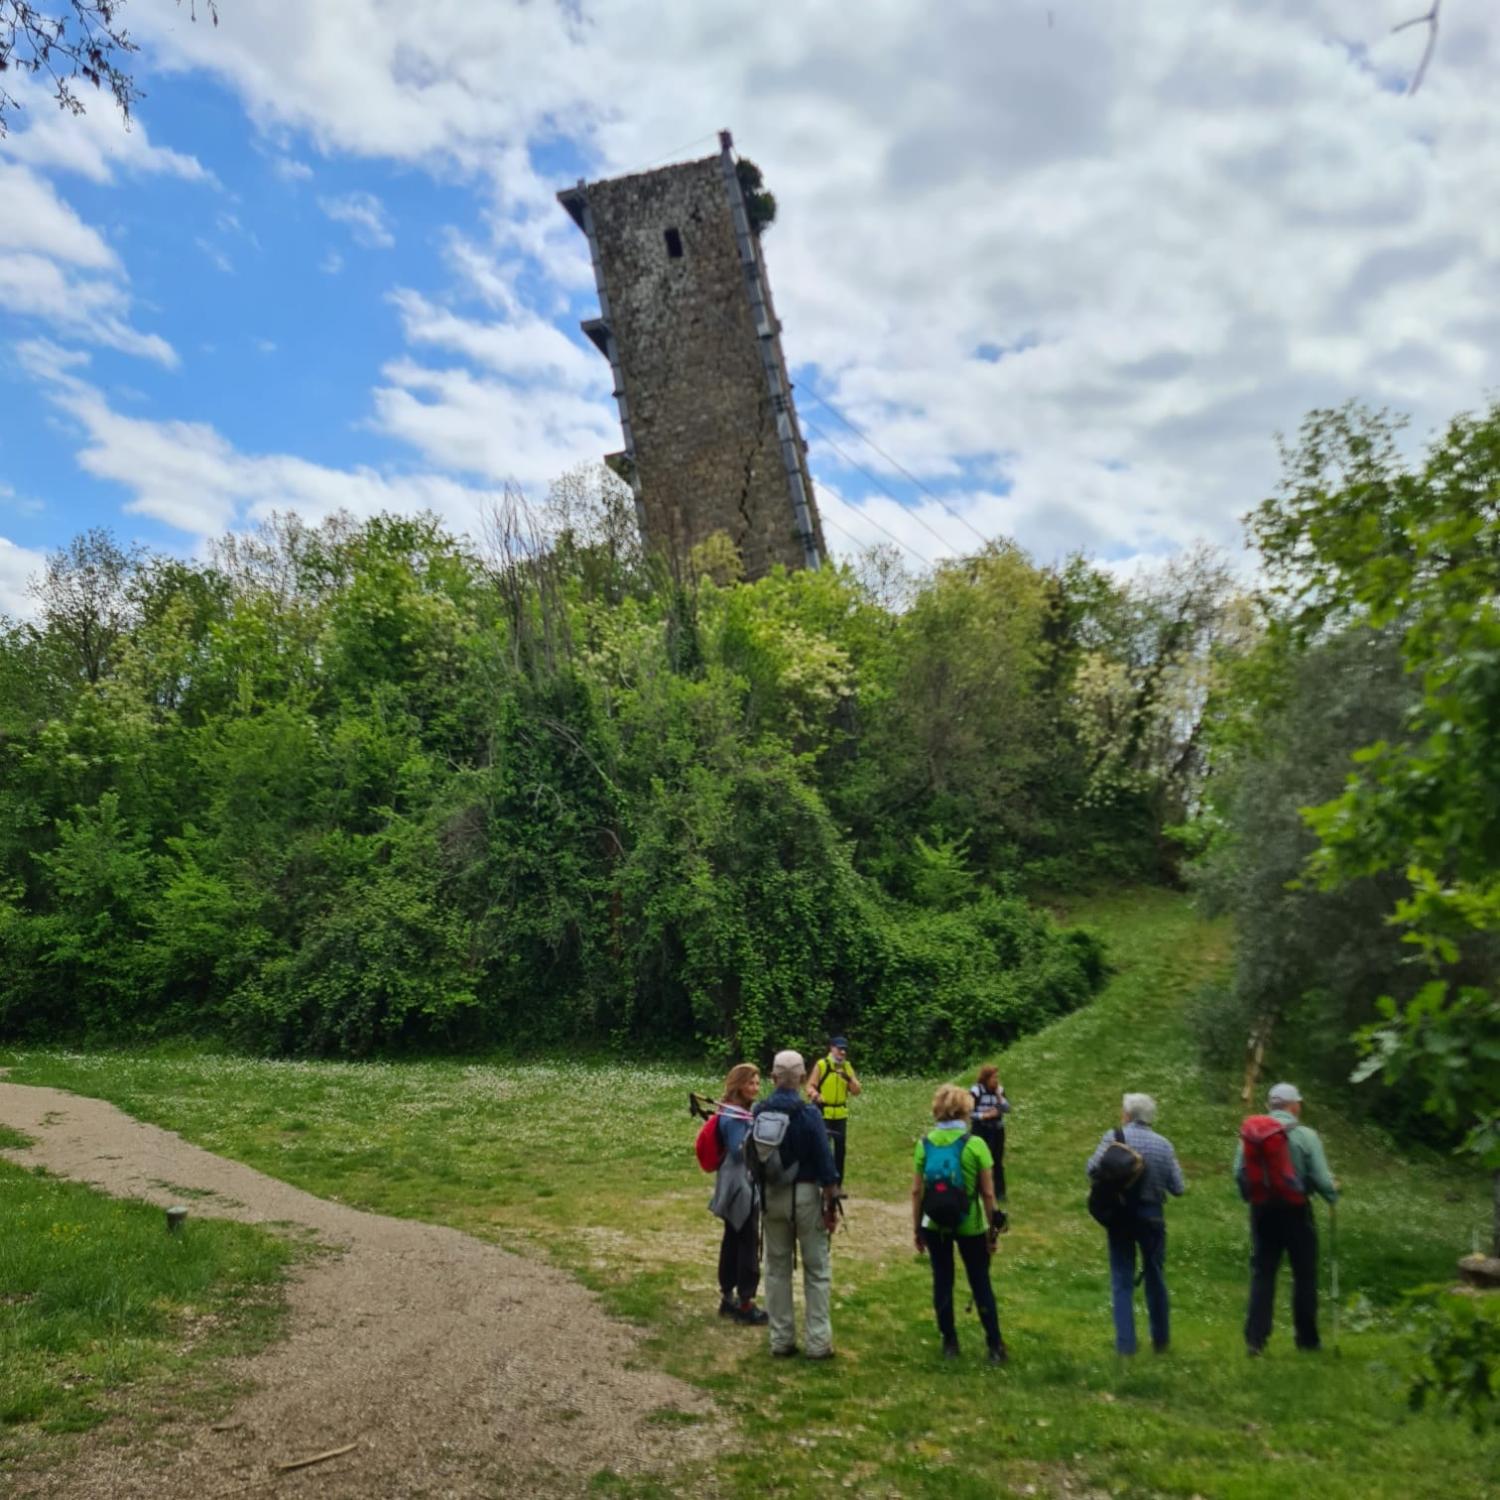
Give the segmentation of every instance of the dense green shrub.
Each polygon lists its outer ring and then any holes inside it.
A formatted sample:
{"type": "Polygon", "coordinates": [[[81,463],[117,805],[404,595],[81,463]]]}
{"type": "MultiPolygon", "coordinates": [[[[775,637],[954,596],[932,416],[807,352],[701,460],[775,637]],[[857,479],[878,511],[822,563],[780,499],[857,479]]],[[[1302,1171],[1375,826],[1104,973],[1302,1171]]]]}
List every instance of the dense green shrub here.
{"type": "Polygon", "coordinates": [[[621,505],[585,485],[562,496],[566,523],[552,546],[530,539],[483,560],[426,517],[307,527],[283,518],[198,566],[120,553],[95,533],[57,559],[39,623],[0,629],[0,1031],[11,1035],[221,1033],[263,1050],[356,1054],[419,1046],[644,1046],[751,1055],[849,1028],[872,1064],[950,1058],[1002,1043],[1086,1001],[1103,976],[1098,940],[1058,929],[1022,898],[1026,868],[1092,872],[1151,869],[1160,830],[1145,809],[1158,751],[1114,743],[1151,689],[1138,621],[1103,574],[1041,570],[1015,548],[998,545],[919,584],[907,613],[883,608],[847,570],[774,574],[752,585],[664,579],[623,536],[621,505]],[[1075,673],[1128,643],[1133,666],[1107,677],[1120,723],[1073,692],[1075,673]],[[109,649],[90,650],[104,621],[109,649]]]}

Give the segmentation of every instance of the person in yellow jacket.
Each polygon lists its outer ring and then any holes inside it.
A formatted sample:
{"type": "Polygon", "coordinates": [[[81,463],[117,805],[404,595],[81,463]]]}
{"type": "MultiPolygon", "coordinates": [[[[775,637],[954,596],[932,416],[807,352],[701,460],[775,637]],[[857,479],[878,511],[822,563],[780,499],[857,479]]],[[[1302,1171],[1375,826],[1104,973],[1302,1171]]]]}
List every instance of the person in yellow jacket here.
{"type": "Polygon", "coordinates": [[[844,1176],[849,1099],[861,1093],[861,1085],[847,1059],[848,1043],[843,1036],[835,1036],[830,1041],[828,1054],[816,1064],[809,1082],[809,1100],[820,1109],[833,1151],[838,1181],[842,1186],[844,1176]]]}

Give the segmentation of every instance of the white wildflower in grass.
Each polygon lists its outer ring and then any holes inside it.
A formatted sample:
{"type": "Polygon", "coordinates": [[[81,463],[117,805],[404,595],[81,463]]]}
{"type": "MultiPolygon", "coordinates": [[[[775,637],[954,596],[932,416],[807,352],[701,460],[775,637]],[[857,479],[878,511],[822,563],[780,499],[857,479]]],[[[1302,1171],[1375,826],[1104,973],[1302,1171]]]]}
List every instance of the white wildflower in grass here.
{"type": "MultiPolygon", "coordinates": [[[[942,1492],[958,1498],[1067,1483],[1082,1492],[1260,1496],[1272,1451],[1280,1487],[1339,1500],[1484,1492],[1485,1455],[1461,1427],[1403,1416],[1393,1386],[1371,1367],[1400,1357],[1399,1290],[1446,1274],[1484,1208],[1480,1187],[1437,1157],[1394,1149],[1377,1128],[1345,1124],[1332,1104],[1310,1098],[1308,1121],[1321,1129],[1349,1194],[1340,1206],[1341,1286],[1359,1310],[1344,1322],[1342,1361],[1293,1359],[1284,1286],[1274,1351],[1260,1364],[1243,1359],[1240,1330],[1246,1287],[1246,1214],[1228,1175],[1238,1123],[1237,1082],[1206,1075],[1181,1018],[1186,999],[1224,961],[1226,933],[1196,921],[1177,897],[1150,893],[1096,900],[1089,916],[1110,937],[1117,976],[1097,1002],[1007,1049],[906,1078],[867,1074],[849,1124],[849,1223],[834,1244],[836,1371],[767,1368],[763,1344],[716,1318],[718,1224],[705,1212],[711,1184],[694,1162],[687,1090],[716,1094],[720,1068],[604,1060],[475,1058],[372,1063],[260,1060],[217,1054],[10,1052],[14,1079],[92,1092],[311,1191],[376,1210],[444,1222],[569,1269],[651,1333],[650,1356],[722,1393],[754,1389],[754,1402],[736,1404],[749,1440],[725,1457],[704,1490],[752,1494],[775,1482],[789,1494],[822,1497],[848,1477],[870,1494],[926,1494],[940,1468],[942,1492]],[[1014,1106],[1006,1129],[1011,1233],[1001,1241],[993,1271],[1014,1366],[991,1377],[974,1362],[946,1372],[937,1358],[928,1269],[911,1255],[909,1209],[913,1143],[926,1126],[938,1077],[966,1084],[992,1059],[1014,1106]],[[1189,1180],[1189,1196],[1168,1208],[1173,1355],[1123,1370],[1112,1352],[1104,1239],[1085,1211],[1084,1164],[1130,1088],[1153,1093],[1189,1180]],[[797,1473],[763,1464],[771,1439],[801,1438],[797,1473]]],[[[972,1319],[960,1327],[968,1362],[980,1339],[972,1319]]]]}

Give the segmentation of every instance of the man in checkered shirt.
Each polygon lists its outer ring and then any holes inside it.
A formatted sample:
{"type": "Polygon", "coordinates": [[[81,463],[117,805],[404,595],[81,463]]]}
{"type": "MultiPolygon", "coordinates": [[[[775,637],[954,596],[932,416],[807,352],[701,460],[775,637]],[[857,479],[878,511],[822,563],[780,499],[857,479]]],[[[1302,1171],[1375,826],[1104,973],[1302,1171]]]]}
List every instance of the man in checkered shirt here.
{"type": "MultiPolygon", "coordinates": [[[[1127,1214],[1124,1222],[1108,1229],[1113,1314],[1117,1352],[1133,1356],[1137,1349],[1133,1298],[1136,1268],[1136,1250],[1140,1251],[1147,1309],[1154,1352],[1165,1353],[1169,1344],[1169,1301],[1164,1273],[1166,1238],[1164,1207],[1166,1196],[1182,1196],[1186,1186],[1172,1144],[1152,1128],[1158,1108],[1150,1095],[1128,1092],[1122,1099],[1121,1129],[1126,1144],[1142,1155],[1144,1172],[1126,1196],[1127,1214]]],[[[1113,1130],[1106,1132],[1088,1162],[1089,1177],[1117,1136],[1113,1130]]]]}

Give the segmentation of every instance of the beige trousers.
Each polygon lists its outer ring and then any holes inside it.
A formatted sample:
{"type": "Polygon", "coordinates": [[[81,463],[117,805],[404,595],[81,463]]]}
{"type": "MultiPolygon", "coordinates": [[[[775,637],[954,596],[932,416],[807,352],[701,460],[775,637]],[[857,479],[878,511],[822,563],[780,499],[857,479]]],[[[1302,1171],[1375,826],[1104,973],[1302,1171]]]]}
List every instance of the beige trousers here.
{"type": "Polygon", "coordinates": [[[790,1350],[797,1343],[792,1284],[794,1245],[801,1256],[803,1275],[805,1334],[804,1353],[815,1358],[829,1352],[832,1345],[830,1313],[831,1273],[830,1236],[822,1224],[821,1191],[814,1183],[769,1187],[764,1213],[765,1291],[772,1351],[790,1350]]]}

